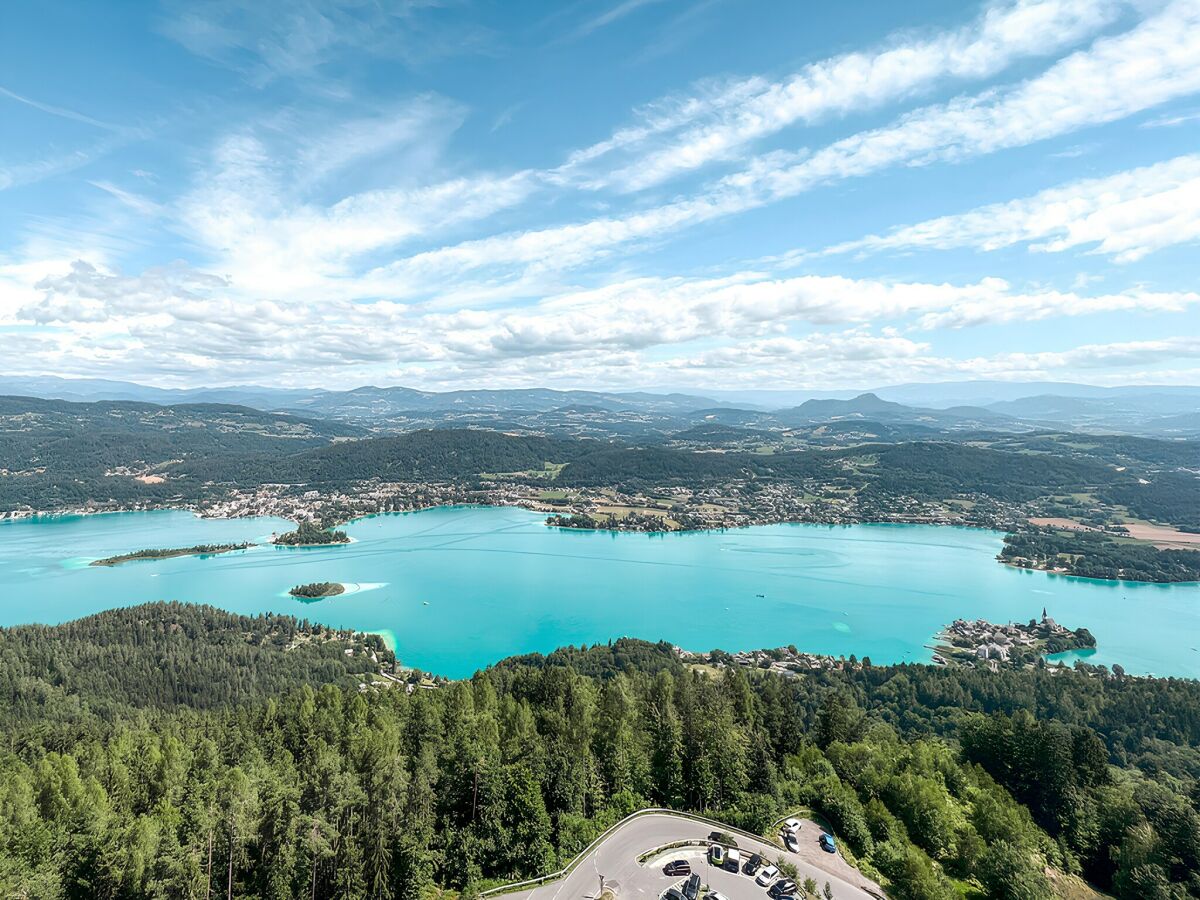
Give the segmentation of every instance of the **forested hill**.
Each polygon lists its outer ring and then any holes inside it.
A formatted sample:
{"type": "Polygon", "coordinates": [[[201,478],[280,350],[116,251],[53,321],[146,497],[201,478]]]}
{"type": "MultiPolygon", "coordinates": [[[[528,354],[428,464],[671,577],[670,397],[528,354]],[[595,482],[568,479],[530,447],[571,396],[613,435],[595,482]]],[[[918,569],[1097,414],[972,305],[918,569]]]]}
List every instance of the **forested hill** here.
{"type": "MultiPolygon", "coordinates": [[[[830,820],[840,841],[896,900],[1055,897],[1042,868],[1084,875],[1119,898],[1200,896],[1200,683],[1082,672],[944,670],[926,666],[857,667],[789,678],[740,668],[715,672],[684,667],[668,645],[629,641],[507,660],[467,680],[427,690],[338,688],[296,668],[287,677],[311,683],[225,709],[182,709],[186,698],[223,691],[221,666],[174,668],[179,687],[160,705],[154,691],[138,693],[124,653],[86,647],[131,641],[130,658],[148,658],[181,612],[161,605],[98,616],[80,625],[3,635],[6,669],[19,668],[0,698],[0,895],[22,897],[200,898],[230,891],[237,897],[421,898],[547,871],[568,860],[611,822],[645,804],[696,810],[753,831],[764,832],[777,817],[809,805],[830,820]],[[7,700],[25,685],[53,685],[60,674],[44,646],[60,635],[86,663],[92,678],[48,693],[36,723],[7,700]],[[108,705],[107,719],[79,717],[85,703],[108,705]]],[[[216,658],[242,653],[236,642],[191,634],[216,658]]],[[[246,626],[204,611],[218,636],[246,626]]]]}
{"type": "Polygon", "coordinates": [[[375,478],[386,481],[447,481],[474,479],[485,473],[541,472],[548,463],[562,463],[587,454],[604,445],[588,440],[563,440],[531,435],[512,435],[483,429],[420,430],[397,436],[342,442],[281,458],[249,457],[233,460],[210,460],[181,465],[178,470],[198,479],[249,484],[277,482],[334,485],[375,478]]]}
{"type": "Polygon", "coordinates": [[[753,490],[772,483],[853,493],[865,510],[888,512],[897,505],[983,497],[1006,504],[1083,496],[1074,505],[1176,525],[1200,527],[1200,483],[1193,460],[1200,457],[1198,443],[1056,434],[1024,435],[982,434],[976,439],[861,443],[829,448],[681,448],[459,428],[414,431],[395,436],[365,437],[349,426],[216,405],[159,406],[117,402],[86,404],[0,397],[0,512],[26,507],[49,510],[93,504],[108,508],[213,500],[234,490],[281,484],[347,491],[366,481],[450,482],[475,486],[498,478],[543,486],[550,482],[567,489],[609,488],[651,493],[660,488],[753,490]]]}
{"type": "Polygon", "coordinates": [[[212,708],[259,701],[306,684],[358,685],[363,673],[376,673],[382,665],[391,668],[394,658],[378,636],[356,634],[277,615],[241,616],[210,607],[172,602],[112,610],[57,626],[29,625],[0,629],[0,722],[8,728],[64,720],[90,722],[97,716],[110,720],[136,709],[212,708]]]}
{"type": "Polygon", "coordinates": [[[82,403],[21,397],[0,397],[0,510],[27,505],[44,510],[91,501],[126,503],[162,500],[195,491],[191,485],[177,483],[174,467],[182,463],[210,459],[231,460],[249,456],[268,458],[322,446],[335,439],[361,435],[361,430],[341,423],[311,420],[230,405],[206,404],[159,405],[125,401],[82,403]]]}

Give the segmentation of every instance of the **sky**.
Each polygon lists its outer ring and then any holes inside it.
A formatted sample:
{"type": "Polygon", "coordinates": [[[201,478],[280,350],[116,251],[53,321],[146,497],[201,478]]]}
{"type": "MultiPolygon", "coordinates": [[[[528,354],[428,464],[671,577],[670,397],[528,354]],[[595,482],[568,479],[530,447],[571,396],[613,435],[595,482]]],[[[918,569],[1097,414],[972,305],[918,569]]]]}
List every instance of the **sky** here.
{"type": "Polygon", "coordinates": [[[0,14],[0,351],[7,374],[110,377],[172,387],[250,383],[340,388],[396,384],[429,389],[505,387],[815,389],[978,379],[1074,381],[1097,384],[1200,384],[1200,0],[860,0],[834,4],[788,0],[255,0],[9,1],[0,14]]]}

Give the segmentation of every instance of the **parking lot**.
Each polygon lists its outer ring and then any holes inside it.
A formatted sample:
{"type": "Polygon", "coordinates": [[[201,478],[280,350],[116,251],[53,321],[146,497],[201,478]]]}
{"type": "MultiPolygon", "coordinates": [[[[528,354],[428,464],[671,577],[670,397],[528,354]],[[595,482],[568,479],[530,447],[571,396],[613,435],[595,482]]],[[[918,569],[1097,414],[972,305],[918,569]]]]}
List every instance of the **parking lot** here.
{"type": "MultiPolygon", "coordinates": [[[[653,865],[654,872],[661,877],[662,885],[659,893],[672,886],[677,886],[687,879],[670,878],[662,874],[662,868],[666,861],[673,859],[685,859],[692,865],[692,871],[698,874],[706,887],[704,891],[716,891],[729,900],[769,900],[765,889],[757,885],[752,876],[732,872],[707,863],[708,856],[705,850],[699,848],[680,851],[672,851],[655,858],[653,865]]],[[[647,869],[652,868],[652,863],[648,862],[647,869]]],[[[773,862],[773,858],[768,856],[768,862],[773,862]]],[[[702,891],[700,900],[704,900],[702,891]]]]}
{"type": "MultiPolygon", "coordinates": [[[[668,888],[681,885],[686,878],[666,876],[662,868],[671,859],[686,859],[705,884],[731,900],[769,900],[765,889],[757,885],[751,876],[720,870],[708,864],[706,849],[714,829],[711,825],[666,813],[638,817],[627,822],[611,834],[564,878],[520,893],[504,895],[525,900],[594,900],[600,896],[600,882],[620,900],[657,900],[668,888]],[[662,851],[640,864],[642,854],[679,841],[695,842],[694,847],[662,851]]],[[[759,853],[772,863],[781,858],[798,868],[800,884],[809,876],[822,888],[827,880],[832,887],[835,900],[873,900],[883,896],[882,890],[837,855],[825,853],[815,844],[821,831],[813,822],[802,822],[799,853],[791,853],[762,841],[736,835],[742,854],[759,853]]]]}

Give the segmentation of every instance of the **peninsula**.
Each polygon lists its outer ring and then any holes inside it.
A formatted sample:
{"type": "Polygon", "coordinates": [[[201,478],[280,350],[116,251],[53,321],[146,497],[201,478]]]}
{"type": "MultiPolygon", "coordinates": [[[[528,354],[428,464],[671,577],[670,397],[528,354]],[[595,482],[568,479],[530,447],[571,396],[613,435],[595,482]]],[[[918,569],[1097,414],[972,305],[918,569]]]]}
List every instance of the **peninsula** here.
{"type": "Polygon", "coordinates": [[[217,554],[246,549],[254,545],[250,543],[238,543],[234,544],[212,544],[200,545],[184,548],[162,549],[144,549],[92,561],[89,565],[109,567],[136,560],[152,560],[188,556],[217,554]]]}
{"type": "Polygon", "coordinates": [[[308,600],[321,599],[338,595],[345,592],[345,585],[335,582],[320,582],[294,586],[288,593],[297,599],[308,600]]]}
{"type": "Polygon", "coordinates": [[[1070,650],[1093,648],[1097,645],[1094,637],[1087,628],[1069,629],[1059,624],[1044,611],[1040,620],[1030,620],[1028,624],[1012,623],[1002,625],[982,620],[956,620],[937,636],[934,660],[936,664],[989,668],[994,670],[1003,667],[1019,668],[1035,664],[1048,653],[1058,653],[1070,650]]]}
{"type": "Polygon", "coordinates": [[[1113,533],[1087,529],[1078,525],[1067,528],[1032,524],[1006,536],[999,560],[1009,565],[1083,577],[1116,580],[1163,583],[1200,581],[1200,550],[1168,546],[1160,548],[1149,542],[1136,540],[1122,527],[1113,533]]]}

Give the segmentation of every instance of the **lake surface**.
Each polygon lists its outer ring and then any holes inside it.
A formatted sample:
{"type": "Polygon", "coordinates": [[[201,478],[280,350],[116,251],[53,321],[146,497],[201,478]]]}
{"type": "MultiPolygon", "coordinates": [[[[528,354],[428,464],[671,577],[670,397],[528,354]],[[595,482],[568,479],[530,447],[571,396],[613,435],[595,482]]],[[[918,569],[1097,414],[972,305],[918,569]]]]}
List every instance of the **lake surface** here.
{"type": "Polygon", "coordinates": [[[875,662],[928,661],[930,637],[956,617],[1027,621],[1045,609],[1063,625],[1090,628],[1100,644],[1089,663],[1119,663],[1131,672],[1200,678],[1200,585],[1151,585],[1101,582],[1012,569],[995,562],[1002,535],[974,529],[903,525],[775,525],[716,532],[655,535],[558,530],[544,527],[542,515],[521,509],[461,507],[367,517],[345,527],[354,544],[319,548],[258,547],[224,555],[133,562],[114,567],[89,567],[89,560],[141,549],[264,540],[294,526],[280,519],[203,520],[181,510],[0,522],[0,625],[61,622],[109,608],[157,600],[209,603],[238,613],[283,612],[341,627],[387,633],[403,663],[456,678],[509,655],[628,636],[672,642],[692,650],[740,650],[793,644],[808,652],[868,656],[875,662]],[[292,585],[334,580],[356,586],[346,594],[307,604],[286,595],[292,585]]]}

